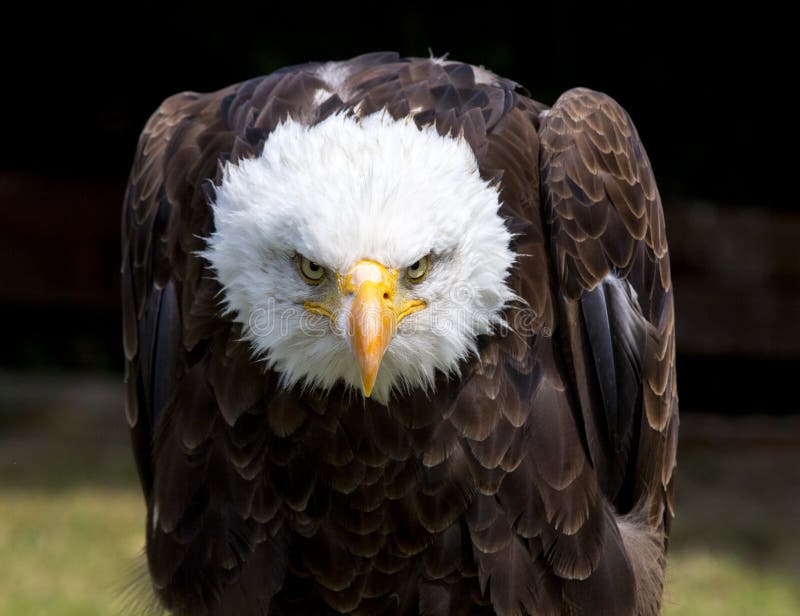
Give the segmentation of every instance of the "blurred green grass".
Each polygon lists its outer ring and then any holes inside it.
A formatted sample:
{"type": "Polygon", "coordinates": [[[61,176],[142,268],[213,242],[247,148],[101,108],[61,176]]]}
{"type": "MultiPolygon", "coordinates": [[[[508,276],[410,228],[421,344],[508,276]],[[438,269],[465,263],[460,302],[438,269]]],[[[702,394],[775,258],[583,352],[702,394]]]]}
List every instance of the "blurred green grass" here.
{"type": "Polygon", "coordinates": [[[0,614],[11,616],[97,616],[117,613],[123,586],[141,549],[144,509],[139,495],[132,484],[129,488],[98,487],[72,488],[54,493],[33,489],[4,489],[0,517],[0,562],[5,563],[0,580],[0,614]]]}
{"type": "MultiPolygon", "coordinates": [[[[119,388],[115,382],[95,379],[50,382],[45,388],[0,377],[0,616],[101,616],[121,613],[126,588],[142,571],[144,508],[129,449],[119,388]]],[[[796,528],[800,517],[800,417],[731,419],[687,414],[683,416],[676,517],[671,539],[664,613],[670,616],[795,616],[800,614],[800,538],[796,528]]]]}

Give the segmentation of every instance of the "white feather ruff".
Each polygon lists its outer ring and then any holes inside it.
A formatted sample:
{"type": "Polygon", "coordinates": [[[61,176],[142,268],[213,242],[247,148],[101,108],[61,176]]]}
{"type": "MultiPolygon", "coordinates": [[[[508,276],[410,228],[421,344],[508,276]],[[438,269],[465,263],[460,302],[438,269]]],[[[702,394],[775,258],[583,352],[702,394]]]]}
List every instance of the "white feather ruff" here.
{"type": "MultiPolygon", "coordinates": [[[[307,285],[296,268],[295,257],[300,253],[333,272],[345,272],[357,261],[367,258],[401,270],[428,253],[432,254],[431,269],[425,281],[412,286],[400,275],[398,292],[406,298],[422,298],[428,306],[403,320],[383,359],[372,397],[386,404],[394,388],[431,388],[436,372],[457,373],[459,363],[475,351],[476,336],[489,333],[500,323],[503,308],[514,296],[505,282],[515,257],[509,246],[511,236],[498,213],[499,190],[481,179],[474,154],[464,139],[440,136],[432,125],[419,129],[410,119],[394,120],[384,112],[360,118],[339,114],[310,127],[288,119],[269,136],[261,156],[227,165],[213,205],[215,228],[203,253],[223,287],[227,312],[240,323],[255,355],[280,372],[287,387],[298,383],[328,389],[339,381],[358,388],[361,380],[346,335],[326,318],[308,313],[302,303],[330,298],[336,291],[332,275],[320,286],[307,285]]],[[[342,297],[338,322],[343,323],[349,300],[342,297]]]]}

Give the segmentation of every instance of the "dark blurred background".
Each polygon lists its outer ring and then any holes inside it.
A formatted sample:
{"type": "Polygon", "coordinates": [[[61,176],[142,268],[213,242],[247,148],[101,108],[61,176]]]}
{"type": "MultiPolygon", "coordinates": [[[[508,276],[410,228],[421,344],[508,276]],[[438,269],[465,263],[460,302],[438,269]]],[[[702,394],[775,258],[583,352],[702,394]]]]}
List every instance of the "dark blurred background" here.
{"type": "Polygon", "coordinates": [[[678,374],[682,416],[676,518],[672,534],[666,614],[675,615],[800,614],[800,534],[800,405],[795,391],[800,358],[800,229],[793,150],[797,110],[794,19],[762,4],[702,13],[700,3],[631,8],[621,4],[527,4],[528,14],[501,5],[419,8],[397,4],[337,4],[321,10],[302,4],[198,4],[107,4],[99,10],[68,3],[57,9],[40,4],[15,5],[16,16],[5,15],[0,37],[0,119],[0,448],[0,562],[13,563],[0,578],[0,614],[98,615],[116,613],[114,595],[143,542],[144,513],[126,434],[122,408],[122,359],[119,305],[119,221],[125,182],[141,128],[165,96],[184,90],[209,91],[294,63],[344,58],[375,50],[396,50],[407,56],[441,55],[483,65],[526,86],[538,100],[552,104],[563,90],[582,85],[611,94],[631,113],[649,153],[663,197],[677,305],[678,374]]]}

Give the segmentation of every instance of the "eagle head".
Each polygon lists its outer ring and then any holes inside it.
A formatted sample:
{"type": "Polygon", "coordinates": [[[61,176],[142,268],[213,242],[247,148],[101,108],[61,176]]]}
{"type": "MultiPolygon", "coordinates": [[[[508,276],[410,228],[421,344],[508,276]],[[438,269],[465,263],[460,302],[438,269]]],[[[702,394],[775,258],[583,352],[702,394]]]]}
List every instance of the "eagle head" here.
{"type": "Polygon", "coordinates": [[[394,119],[385,111],[369,115],[337,114],[310,126],[288,118],[269,135],[260,156],[227,164],[213,203],[215,228],[203,252],[222,287],[225,310],[238,323],[254,354],[280,373],[282,384],[328,389],[340,382],[386,404],[394,391],[434,387],[436,372],[458,373],[460,363],[476,351],[477,338],[503,325],[503,309],[515,297],[506,281],[515,256],[510,247],[511,235],[499,213],[500,199],[497,187],[482,179],[471,146],[461,137],[439,134],[434,126],[417,127],[412,118],[394,119]]]}

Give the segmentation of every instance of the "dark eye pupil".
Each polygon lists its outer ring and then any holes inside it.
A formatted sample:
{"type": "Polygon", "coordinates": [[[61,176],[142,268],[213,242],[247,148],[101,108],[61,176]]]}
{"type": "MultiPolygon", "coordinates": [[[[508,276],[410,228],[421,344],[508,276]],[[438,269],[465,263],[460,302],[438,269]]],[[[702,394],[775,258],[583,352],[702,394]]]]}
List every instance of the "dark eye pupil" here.
{"type": "Polygon", "coordinates": [[[317,264],[313,262],[310,262],[309,265],[309,269],[313,272],[317,272],[320,268],[321,267],[317,264]]]}
{"type": "Polygon", "coordinates": [[[415,270],[419,269],[420,265],[420,262],[418,261],[416,262],[414,262],[410,267],[411,270],[415,270]]]}

